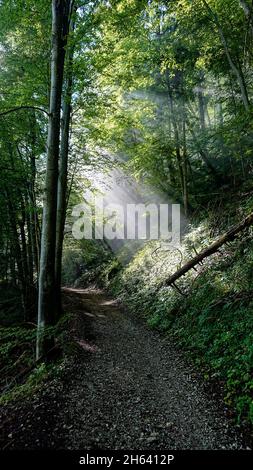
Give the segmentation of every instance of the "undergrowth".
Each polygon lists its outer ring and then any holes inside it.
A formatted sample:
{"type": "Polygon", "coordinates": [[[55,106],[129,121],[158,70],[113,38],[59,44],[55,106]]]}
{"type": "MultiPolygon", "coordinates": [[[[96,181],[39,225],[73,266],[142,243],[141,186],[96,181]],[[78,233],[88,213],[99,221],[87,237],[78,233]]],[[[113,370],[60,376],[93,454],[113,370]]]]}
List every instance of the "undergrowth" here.
{"type": "MultiPolygon", "coordinates": [[[[0,404],[2,404],[32,394],[36,391],[49,376],[56,374],[59,367],[59,362],[62,358],[62,354],[57,357],[57,360],[51,361],[45,360],[36,364],[35,361],[36,337],[36,327],[31,325],[24,326],[0,327],[0,391],[1,389],[0,404]]],[[[68,342],[66,337],[68,329],[67,325],[70,320],[70,315],[65,314],[55,326],[46,327],[44,334],[48,339],[53,338],[58,347],[58,351],[64,352],[68,342]]]]}
{"type": "Polygon", "coordinates": [[[179,249],[172,249],[157,241],[149,242],[133,259],[130,264],[120,271],[107,285],[113,294],[118,296],[134,312],[145,317],[150,327],[164,331],[168,338],[173,338],[200,368],[203,372],[205,379],[213,379],[216,384],[220,383],[225,403],[235,410],[236,418],[238,423],[244,422],[253,424],[253,263],[253,230],[249,230],[228,246],[223,247],[220,252],[206,259],[197,271],[192,270],[176,283],[181,292],[170,287],[156,288],[197,251],[209,244],[212,239],[210,225],[207,221],[191,228],[179,249]]]}

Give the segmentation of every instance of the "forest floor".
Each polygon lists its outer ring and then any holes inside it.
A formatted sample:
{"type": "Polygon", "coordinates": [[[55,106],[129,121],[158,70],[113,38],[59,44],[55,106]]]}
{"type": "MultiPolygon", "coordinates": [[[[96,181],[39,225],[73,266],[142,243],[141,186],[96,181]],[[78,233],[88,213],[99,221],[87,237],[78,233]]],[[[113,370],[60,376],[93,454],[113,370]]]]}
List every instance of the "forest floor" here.
{"type": "Polygon", "coordinates": [[[153,450],[166,449],[242,449],[246,447],[238,430],[226,415],[223,407],[212,394],[207,392],[205,386],[194,369],[168,339],[148,329],[143,322],[126,312],[116,301],[109,298],[99,289],[64,289],[65,308],[67,312],[73,313],[73,321],[71,325],[71,335],[76,344],[76,350],[72,357],[63,362],[61,373],[47,382],[41,390],[32,397],[4,405],[0,413],[3,429],[3,437],[2,448],[9,449],[126,449],[153,450]]]}

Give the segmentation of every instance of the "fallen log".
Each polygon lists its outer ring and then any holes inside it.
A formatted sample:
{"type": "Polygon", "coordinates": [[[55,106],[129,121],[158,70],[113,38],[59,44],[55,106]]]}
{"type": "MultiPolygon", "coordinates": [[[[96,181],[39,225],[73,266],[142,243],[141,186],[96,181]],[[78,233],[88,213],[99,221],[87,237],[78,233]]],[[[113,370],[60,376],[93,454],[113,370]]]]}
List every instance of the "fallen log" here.
{"type": "Polygon", "coordinates": [[[241,232],[245,229],[252,225],[253,225],[253,212],[242,221],[238,224],[234,226],[227,232],[221,236],[208,247],[204,249],[198,254],[193,258],[187,262],[164,282],[163,282],[162,286],[170,286],[174,285],[175,281],[192,269],[206,258],[218,251],[221,246],[230,241],[234,240],[237,234],[241,232]]]}

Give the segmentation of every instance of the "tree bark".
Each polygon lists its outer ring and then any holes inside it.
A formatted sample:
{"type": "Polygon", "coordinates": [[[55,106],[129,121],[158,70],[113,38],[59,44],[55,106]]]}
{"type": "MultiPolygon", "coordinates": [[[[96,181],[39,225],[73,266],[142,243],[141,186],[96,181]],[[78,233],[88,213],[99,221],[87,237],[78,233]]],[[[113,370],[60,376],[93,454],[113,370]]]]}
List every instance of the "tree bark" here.
{"type": "Polygon", "coordinates": [[[183,188],[184,208],[185,216],[188,217],[189,213],[189,203],[188,182],[188,165],[186,138],[186,115],[185,104],[183,101],[182,108],[182,123],[183,145],[182,156],[183,178],[183,188]]]}
{"type": "Polygon", "coordinates": [[[202,90],[199,90],[198,93],[198,99],[199,111],[200,125],[202,132],[205,132],[206,128],[205,111],[205,107],[204,98],[202,90]]]}
{"type": "Polygon", "coordinates": [[[31,178],[28,184],[28,198],[30,207],[29,216],[29,220],[31,235],[31,240],[33,256],[34,264],[37,275],[39,275],[39,257],[40,235],[39,224],[37,210],[36,193],[35,189],[36,181],[36,118],[35,113],[31,113],[31,134],[30,138],[31,142],[31,149],[30,164],[31,178]]]}
{"type": "Polygon", "coordinates": [[[176,158],[177,161],[180,180],[181,191],[182,193],[182,197],[184,197],[184,178],[183,171],[181,154],[180,149],[180,141],[178,125],[175,113],[174,104],[173,93],[171,89],[170,90],[170,86],[168,83],[168,98],[171,117],[172,124],[174,133],[175,144],[176,158]]]}
{"type": "Polygon", "coordinates": [[[56,233],[57,188],[59,148],[60,124],[60,116],[63,74],[64,67],[65,47],[67,38],[64,34],[64,24],[66,12],[68,9],[69,1],[52,0],[52,45],[51,68],[50,104],[48,128],[47,151],[46,181],[45,186],[41,243],[38,307],[38,326],[36,352],[37,361],[53,345],[45,340],[44,330],[46,325],[54,324],[56,318],[55,285],[55,255],[56,233]]]}
{"type": "MultiPolygon", "coordinates": [[[[66,63],[66,68],[65,91],[63,103],[60,152],[59,169],[58,183],[57,202],[56,233],[56,249],[55,266],[56,288],[57,316],[61,313],[62,308],[61,303],[61,284],[62,262],[62,255],[64,236],[64,230],[66,217],[67,197],[67,186],[68,164],[69,142],[71,115],[71,102],[72,94],[73,72],[73,64],[74,44],[73,40],[67,52],[66,63]]],[[[71,17],[70,28],[70,33],[74,31],[74,21],[71,17]]]]}
{"type": "Polygon", "coordinates": [[[26,311],[26,280],[24,275],[22,257],[22,253],[20,245],[19,235],[17,227],[17,218],[15,209],[12,202],[12,198],[10,193],[7,187],[5,191],[6,193],[6,198],[7,202],[9,223],[11,228],[11,240],[12,256],[15,260],[17,266],[18,280],[18,285],[20,289],[22,302],[22,306],[24,317],[25,319],[26,311]]]}

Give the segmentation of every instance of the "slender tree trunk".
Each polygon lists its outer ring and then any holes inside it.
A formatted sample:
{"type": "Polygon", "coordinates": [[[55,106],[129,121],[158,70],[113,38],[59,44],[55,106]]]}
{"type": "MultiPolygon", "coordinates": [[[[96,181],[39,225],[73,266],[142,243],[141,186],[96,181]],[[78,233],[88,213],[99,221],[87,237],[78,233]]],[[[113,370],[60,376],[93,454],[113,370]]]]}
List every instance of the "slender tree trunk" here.
{"type": "Polygon", "coordinates": [[[39,286],[38,311],[38,330],[37,337],[36,358],[39,359],[53,345],[45,340],[44,329],[46,325],[54,324],[56,316],[55,287],[55,255],[56,233],[57,188],[59,148],[60,124],[60,115],[64,62],[66,38],[64,35],[64,18],[67,8],[67,1],[52,0],[52,48],[51,71],[50,106],[48,129],[46,179],[44,198],[42,229],[40,263],[39,286]]]}
{"type": "Polygon", "coordinates": [[[199,113],[200,125],[202,132],[205,132],[206,128],[205,111],[205,105],[204,98],[202,90],[199,90],[198,93],[198,97],[199,113]]]}
{"type": "Polygon", "coordinates": [[[23,274],[23,286],[22,286],[24,301],[24,317],[27,321],[29,317],[30,307],[30,275],[29,270],[28,253],[28,249],[25,230],[26,224],[26,217],[24,205],[21,192],[19,194],[21,205],[21,219],[19,219],[18,224],[20,233],[21,247],[21,258],[23,274]]]}
{"type": "MultiPolygon", "coordinates": [[[[62,255],[66,214],[67,196],[67,184],[68,164],[69,142],[71,115],[72,81],[73,83],[73,65],[74,43],[72,42],[67,53],[66,64],[66,68],[65,91],[63,105],[61,135],[59,170],[58,183],[57,206],[56,231],[56,252],[55,263],[56,291],[57,313],[59,315],[62,309],[61,302],[61,284],[62,262],[62,255]]],[[[70,25],[70,33],[74,31],[74,21],[72,17],[70,25]]]]}
{"type": "Polygon", "coordinates": [[[241,7],[242,7],[246,17],[248,18],[251,14],[251,9],[246,0],[239,0],[239,3],[241,7]]]}
{"type": "Polygon", "coordinates": [[[239,3],[243,10],[247,20],[248,20],[251,31],[251,34],[253,34],[253,23],[252,8],[252,4],[250,7],[247,2],[248,1],[243,0],[239,0],[239,3]]]}
{"type": "Polygon", "coordinates": [[[182,156],[183,178],[183,187],[184,209],[186,218],[189,214],[189,204],[188,183],[188,169],[187,156],[186,135],[186,127],[185,104],[183,101],[182,108],[182,124],[183,146],[182,156]]]}
{"type": "Polygon", "coordinates": [[[24,316],[26,312],[26,299],[25,295],[26,291],[26,280],[24,275],[22,259],[22,254],[20,244],[19,236],[17,226],[17,219],[11,196],[7,188],[6,192],[8,208],[9,223],[11,228],[11,235],[12,255],[16,262],[17,266],[18,280],[18,284],[21,294],[22,305],[24,316]]]}
{"type": "Polygon", "coordinates": [[[36,118],[35,113],[31,113],[31,148],[32,150],[30,159],[31,181],[28,182],[28,203],[30,207],[29,216],[29,223],[31,235],[31,242],[33,258],[34,267],[38,277],[39,271],[39,247],[40,243],[39,226],[37,211],[36,193],[35,189],[36,181],[36,118]]]}
{"type": "Polygon", "coordinates": [[[28,191],[25,190],[24,195],[24,206],[26,221],[27,246],[27,261],[28,267],[29,285],[33,290],[34,282],[34,274],[36,265],[36,261],[34,257],[34,248],[33,243],[34,245],[33,236],[33,230],[31,222],[31,214],[34,209],[30,204],[28,191]]]}
{"type": "Polygon", "coordinates": [[[184,180],[182,162],[181,154],[180,149],[180,139],[179,134],[178,125],[175,113],[173,95],[169,85],[168,83],[168,95],[171,118],[174,134],[175,142],[176,158],[178,166],[179,173],[180,179],[180,184],[182,193],[182,197],[184,193],[184,180]]]}
{"type": "Polygon", "coordinates": [[[32,194],[30,188],[28,188],[28,195],[29,217],[28,221],[30,236],[30,241],[32,253],[33,263],[35,271],[36,272],[38,276],[39,270],[39,243],[37,229],[37,223],[36,202],[32,194]]]}
{"type": "Polygon", "coordinates": [[[236,76],[238,84],[240,88],[242,100],[245,108],[248,112],[250,105],[246,84],[240,65],[238,67],[236,63],[233,59],[228,46],[227,41],[224,34],[218,17],[216,13],[212,10],[210,6],[206,0],[202,0],[205,6],[212,17],[217,27],[221,42],[222,42],[227,59],[233,73],[236,76]]]}
{"type": "MultiPolygon", "coordinates": [[[[13,252],[10,251],[9,255],[10,257],[10,272],[11,284],[16,287],[17,283],[16,266],[15,258],[13,252]]],[[[11,245],[10,243],[10,247],[11,249],[11,245]]]]}
{"type": "Polygon", "coordinates": [[[4,258],[4,272],[3,276],[6,282],[7,280],[8,282],[8,269],[10,262],[9,244],[9,240],[7,239],[5,242],[5,248],[4,253],[5,251],[4,258]]]}
{"type": "Polygon", "coordinates": [[[223,111],[223,107],[221,102],[220,101],[217,105],[217,117],[218,125],[222,128],[224,124],[223,111]]]}
{"type": "Polygon", "coordinates": [[[172,135],[172,131],[171,118],[172,117],[168,116],[168,125],[169,139],[171,140],[172,135]]]}
{"type": "MultiPolygon", "coordinates": [[[[200,89],[199,88],[198,95],[198,103],[199,117],[200,129],[203,134],[205,134],[206,130],[206,123],[205,106],[205,102],[202,90],[200,89]]],[[[209,154],[207,149],[205,145],[202,144],[202,146],[199,150],[199,152],[208,167],[212,172],[214,174],[217,176],[217,172],[214,167],[210,161],[209,154]]],[[[197,143],[196,137],[195,135],[195,139],[197,143]]]]}
{"type": "Polygon", "coordinates": [[[187,118],[186,123],[188,128],[190,132],[197,147],[199,153],[206,165],[212,175],[217,182],[219,184],[224,182],[224,176],[220,174],[217,170],[213,165],[209,158],[209,156],[205,150],[204,148],[203,150],[202,144],[199,142],[198,137],[195,133],[195,132],[189,120],[187,118]]]}

